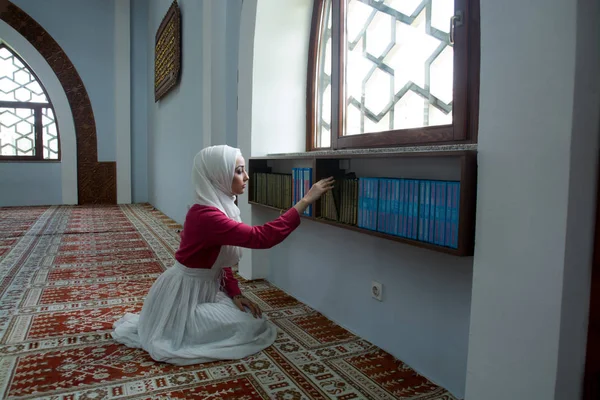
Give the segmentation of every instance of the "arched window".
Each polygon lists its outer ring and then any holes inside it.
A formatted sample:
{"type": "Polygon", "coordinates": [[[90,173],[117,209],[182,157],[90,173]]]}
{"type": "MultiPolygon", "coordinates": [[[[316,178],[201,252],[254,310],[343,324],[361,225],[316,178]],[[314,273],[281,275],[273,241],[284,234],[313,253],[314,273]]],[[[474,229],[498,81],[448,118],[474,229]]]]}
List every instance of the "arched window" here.
{"type": "Polygon", "coordinates": [[[476,142],[479,80],[479,0],[315,0],[311,32],[307,86],[307,150],[326,148],[336,149],[385,146],[476,142]]]}
{"type": "Polygon", "coordinates": [[[47,94],[38,78],[25,62],[19,56],[3,43],[0,43],[0,160],[17,161],[54,160],[60,160],[60,150],[59,135],[53,107],[47,94]]]}

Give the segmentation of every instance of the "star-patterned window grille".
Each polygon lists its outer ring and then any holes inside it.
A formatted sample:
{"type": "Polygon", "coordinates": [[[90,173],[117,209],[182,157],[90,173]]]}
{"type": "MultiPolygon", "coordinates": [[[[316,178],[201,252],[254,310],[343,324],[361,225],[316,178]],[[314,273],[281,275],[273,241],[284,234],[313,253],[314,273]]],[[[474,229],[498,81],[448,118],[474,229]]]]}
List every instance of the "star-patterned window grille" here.
{"type": "Polygon", "coordinates": [[[5,44],[0,42],[0,160],[23,161],[60,160],[60,150],[59,133],[53,106],[42,84],[33,71],[24,60],[5,44]]]}
{"type": "Polygon", "coordinates": [[[315,0],[312,23],[308,70],[307,123],[307,150],[323,148],[350,148],[469,141],[476,141],[476,129],[479,76],[479,0],[315,0]]]}

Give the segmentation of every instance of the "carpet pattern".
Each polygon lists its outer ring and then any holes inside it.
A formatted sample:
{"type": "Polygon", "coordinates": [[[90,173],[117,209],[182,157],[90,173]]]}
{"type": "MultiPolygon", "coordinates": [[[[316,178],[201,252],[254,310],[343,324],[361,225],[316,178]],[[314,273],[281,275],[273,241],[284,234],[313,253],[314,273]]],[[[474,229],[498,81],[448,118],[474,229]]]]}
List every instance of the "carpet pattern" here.
{"type": "Polygon", "coordinates": [[[10,399],[50,399],[54,400],[99,399],[265,399],[288,400],[315,399],[386,399],[455,400],[451,395],[388,354],[330,321],[322,315],[264,281],[240,281],[243,292],[261,307],[279,331],[276,343],[261,353],[239,360],[180,367],[155,362],[142,350],[128,348],[113,341],[110,335],[112,323],[126,312],[140,312],[145,295],[156,278],[172,264],[179,241],[178,225],[148,205],[117,206],[0,208],[0,397],[10,399]]]}

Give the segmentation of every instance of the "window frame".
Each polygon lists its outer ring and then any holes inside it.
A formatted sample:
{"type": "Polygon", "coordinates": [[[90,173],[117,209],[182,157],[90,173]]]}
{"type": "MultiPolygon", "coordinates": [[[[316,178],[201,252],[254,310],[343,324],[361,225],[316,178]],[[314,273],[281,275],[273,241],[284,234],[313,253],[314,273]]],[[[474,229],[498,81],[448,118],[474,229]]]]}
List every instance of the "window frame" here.
{"type": "MultiPolygon", "coordinates": [[[[35,148],[35,155],[31,156],[16,155],[16,156],[0,155],[0,162],[47,162],[49,163],[61,161],[61,153],[60,132],[55,110],[51,101],[45,102],[0,101],[0,108],[21,108],[34,110],[35,148]],[[53,159],[45,159],[43,148],[43,126],[42,117],[44,108],[48,108],[52,110],[54,117],[54,123],[56,126],[58,151],[57,158],[53,159]]],[[[12,49],[4,43],[0,43],[0,49],[6,49],[25,66],[35,79],[40,86],[47,99],[50,100],[48,93],[42,82],[26,61],[12,49]]]]}
{"type": "Polygon", "coordinates": [[[306,122],[306,151],[371,148],[376,147],[395,147],[477,143],[477,137],[479,106],[480,40],[480,23],[479,0],[455,0],[455,8],[463,10],[462,26],[455,31],[454,83],[453,106],[453,123],[449,125],[434,126],[384,131],[378,132],[343,136],[345,127],[344,106],[346,101],[344,92],[345,52],[345,11],[346,0],[331,0],[332,12],[331,129],[331,147],[316,147],[316,140],[318,107],[317,86],[321,30],[324,29],[325,0],[314,0],[309,43],[307,77],[306,122]]]}

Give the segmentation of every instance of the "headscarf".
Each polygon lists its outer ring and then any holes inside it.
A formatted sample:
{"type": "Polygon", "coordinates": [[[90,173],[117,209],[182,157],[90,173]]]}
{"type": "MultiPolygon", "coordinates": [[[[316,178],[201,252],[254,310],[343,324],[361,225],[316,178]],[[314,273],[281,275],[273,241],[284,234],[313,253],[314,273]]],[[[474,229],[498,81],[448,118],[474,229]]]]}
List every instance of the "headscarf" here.
{"type": "Polygon", "coordinates": [[[192,180],[194,187],[194,204],[209,206],[217,208],[227,215],[231,219],[241,222],[240,211],[235,203],[236,197],[232,191],[232,184],[235,171],[237,157],[241,155],[241,150],[225,145],[206,147],[195,156],[192,175],[192,180]]]}
{"type": "MultiPolygon", "coordinates": [[[[236,159],[242,153],[239,149],[224,145],[218,145],[205,148],[198,153],[194,158],[192,176],[192,181],[194,188],[194,204],[214,207],[220,210],[230,218],[236,221],[241,222],[240,210],[235,203],[236,197],[232,191],[232,186],[236,165],[236,159]]],[[[237,257],[237,261],[241,256],[241,250],[239,247],[227,246],[223,246],[220,255],[225,257],[230,256],[237,257]]]]}

